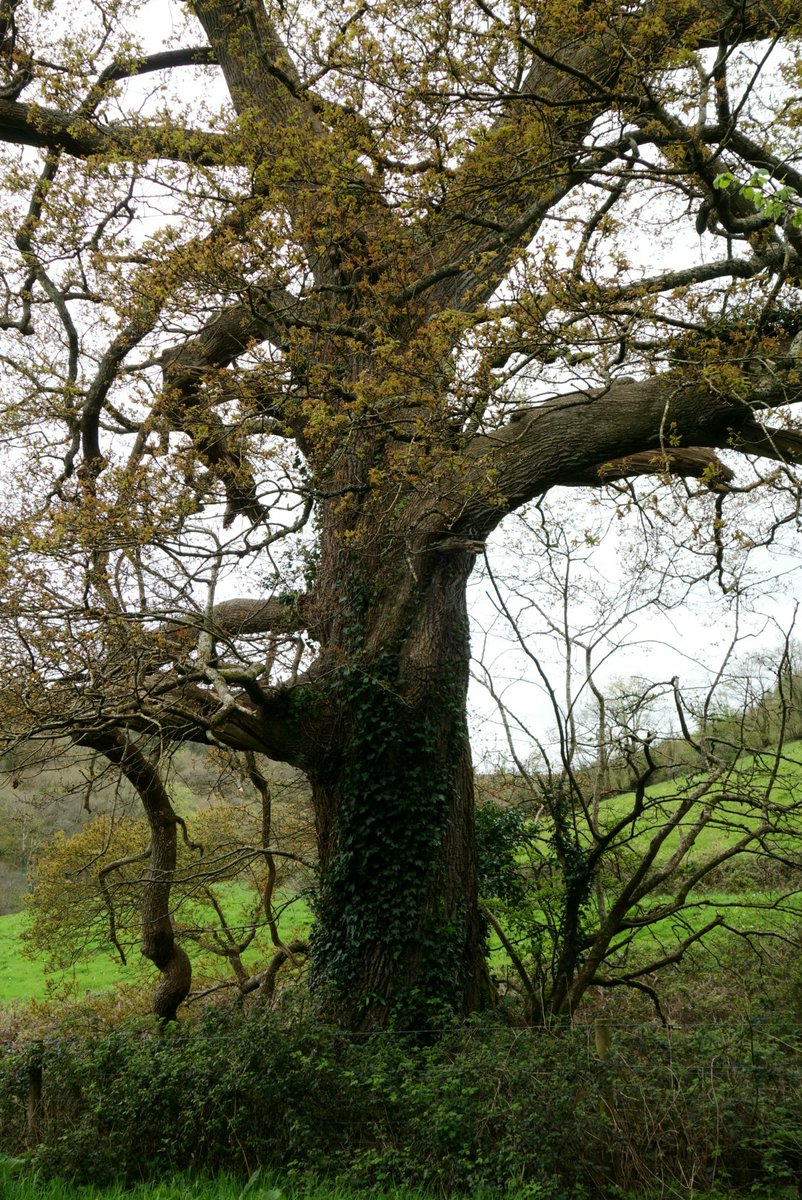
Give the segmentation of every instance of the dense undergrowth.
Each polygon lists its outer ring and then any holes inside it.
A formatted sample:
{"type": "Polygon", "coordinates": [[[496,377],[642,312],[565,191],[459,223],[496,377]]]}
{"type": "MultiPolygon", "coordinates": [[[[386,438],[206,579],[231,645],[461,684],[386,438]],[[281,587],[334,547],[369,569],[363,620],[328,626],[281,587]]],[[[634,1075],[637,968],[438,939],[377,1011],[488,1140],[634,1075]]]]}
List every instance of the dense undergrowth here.
{"type": "Polygon", "coordinates": [[[297,1183],[310,1178],[342,1181],[351,1189],[423,1188],[440,1194],[514,1191],[535,1200],[656,1195],[685,1198],[707,1193],[794,1196],[802,1166],[802,1094],[798,1085],[802,1035],[793,1022],[754,1021],[673,1031],[647,1026],[616,1028],[607,1058],[598,1059],[592,1027],[515,1030],[494,1016],[475,1021],[427,1043],[413,1034],[382,1034],[356,1040],[306,1019],[258,1011],[244,1016],[219,1010],[163,1032],[140,1022],[92,1034],[63,1031],[6,1052],[0,1063],[0,1152],[21,1155],[39,1176],[100,1184],[163,1179],[179,1171],[211,1176],[224,1170],[244,1180],[260,1169],[297,1183]],[[32,1102],[31,1082],[41,1072],[41,1101],[32,1102]]]}

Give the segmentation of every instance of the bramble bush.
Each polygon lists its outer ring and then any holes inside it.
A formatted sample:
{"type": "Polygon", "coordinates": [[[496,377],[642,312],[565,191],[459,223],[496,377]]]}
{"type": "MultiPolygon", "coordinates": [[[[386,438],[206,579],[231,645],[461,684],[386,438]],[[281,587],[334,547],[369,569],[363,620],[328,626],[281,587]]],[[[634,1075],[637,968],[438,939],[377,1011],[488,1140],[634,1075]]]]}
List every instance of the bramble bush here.
{"type": "Polygon", "coordinates": [[[162,1032],[142,1021],[90,1035],[62,1031],[0,1059],[0,1153],[18,1155],[26,1148],[26,1109],[31,1066],[41,1067],[42,1098],[31,1164],[44,1176],[61,1175],[88,1182],[133,1181],[184,1171],[249,1175],[259,1169],[296,1178],[342,1179],[351,1189],[412,1185],[443,1193],[503,1192],[512,1186],[528,1200],[575,1200],[660,1191],[687,1198],[725,1188],[751,1195],[794,1196],[802,1160],[802,1095],[799,1088],[799,1031],[767,1022],[672,1031],[641,1026],[615,1029],[608,1058],[598,1061],[590,1027],[532,1030],[511,1029],[498,1016],[479,1018],[434,1040],[388,1032],[355,1039],[308,1019],[272,1013],[237,1014],[218,1009],[162,1032]]]}

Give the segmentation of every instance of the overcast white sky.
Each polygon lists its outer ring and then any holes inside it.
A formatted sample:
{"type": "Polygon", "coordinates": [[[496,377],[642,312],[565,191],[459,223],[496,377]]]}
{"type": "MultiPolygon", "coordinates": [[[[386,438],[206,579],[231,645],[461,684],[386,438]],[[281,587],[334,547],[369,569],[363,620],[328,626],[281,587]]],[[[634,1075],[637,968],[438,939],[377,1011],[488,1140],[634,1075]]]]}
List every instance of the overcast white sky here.
{"type": "MultiPolygon", "coordinates": [[[[768,679],[780,657],[787,634],[795,628],[796,602],[802,588],[799,533],[792,527],[769,548],[726,549],[723,592],[712,553],[692,548],[688,522],[672,521],[671,503],[664,501],[665,529],[645,530],[637,513],[607,521],[612,504],[597,504],[589,491],[550,495],[565,542],[578,542],[566,602],[552,573],[544,570],[544,549],[531,537],[518,537],[514,516],[489,545],[490,564],[511,615],[517,618],[528,653],[536,657],[564,712],[568,710],[566,679],[578,714],[587,717],[597,709],[584,680],[586,663],[582,647],[595,643],[591,658],[596,686],[607,694],[632,676],[656,682],[678,678],[684,697],[699,704],[721,672],[720,703],[736,702],[748,680],[768,679]],[[568,628],[577,643],[572,649],[573,669],[567,673],[565,643],[555,625],[568,628]],[[597,547],[582,545],[585,529],[605,532],[597,547]],[[738,590],[732,587],[737,572],[738,590]]],[[[471,589],[472,643],[479,677],[489,668],[495,690],[521,724],[511,721],[517,753],[524,759],[537,750],[531,733],[553,753],[558,743],[551,702],[537,668],[516,637],[493,586],[479,566],[471,589]]],[[[507,736],[496,704],[485,688],[474,683],[471,693],[475,759],[480,766],[508,758],[507,736]]],[[[672,704],[664,703],[653,718],[662,734],[677,726],[672,704]]],[[[711,516],[713,503],[703,498],[711,516]]]]}

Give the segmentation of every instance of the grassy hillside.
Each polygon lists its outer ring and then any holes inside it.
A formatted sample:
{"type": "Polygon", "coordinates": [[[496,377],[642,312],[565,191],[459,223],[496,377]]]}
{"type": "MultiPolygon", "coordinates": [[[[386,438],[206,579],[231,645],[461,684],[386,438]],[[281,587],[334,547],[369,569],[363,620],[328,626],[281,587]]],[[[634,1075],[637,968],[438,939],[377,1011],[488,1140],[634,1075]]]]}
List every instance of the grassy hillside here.
{"type": "Polygon", "coordinates": [[[32,999],[45,999],[49,989],[61,991],[68,987],[78,998],[89,991],[99,991],[133,979],[135,970],[142,972],[138,967],[123,968],[119,960],[101,952],[93,954],[77,964],[72,971],[48,973],[43,962],[25,956],[22,935],[27,923],[27,914],[20,912],[0,917],[0,1003],[5,1004],[32,999]]]}
{"type": "MultiPolygon", "coordinates": [[[[738,792],[733,781],[723,777],[711,791],[728,797],[695,842],[691,864],[726,848],[757,824],[761,811],[754,803],[772,784],[775,801],[789,806],[784,831],[775,837],[775,846],[795,850],[802,828],[802,741],[787,746],[779,769],[770,754],[742,758],[738,764],[738,792]],[[792,811],[793,803],[800,802],[800,811],[792,811]]],[[[22,936],[28,923],[26,913],[16,912],[0,917],[0,1004],[46,998],[49,992],[69,990],[75,997],[108,989],[122,983],[140,983],[147,995],[155,973],[134,949],[127,968],[107,949],[90,951],[69,971],[49,971],[42,959],[27,957],[22,936]]],[[[711,940],[712,950],[734,931],[744,935],[756,930],[782,938],[794,935],[802,920],[802,899],[785,896],[767,879],[750,874],[751,861],[735,858],[706,887],[693,893],[681,919],[683,932],[703,927],[715,913],[723,913],[727,929],[715,930],[711,940]]],[[[678,795],[694,786],[693,779],[679,778],[649,787],[650,810],[639,819],[629,850],[636,854],[639,843],[645,846],[678,795]]],[[[676,915],[634,935],[644,954],[653,954],[652,944],[667,947],[677,938],[678,920],[676,915]]],[[[283,913],[279,925],[284,940],[307,934],[312,920],[306,902],[299,898],[283,913]]],[[[189,941],[184,943],[193,960],[196,980],[226,977],[223,962],[189,941]]],[[[236,923],[238,910],[244,917],[253,902],[253,894],[234,882],[223,888],[227,917],[236,923]]],[[[248,970],[257,970],[270,958],[271,944],[266,930],[262,930],[243,958],[248,970]]],[[[610,826],[630,809],[633,796],[623,793],[604,802],[602,820],[610,826]]],[[[661,859],[674,852],[683,831],[680,827],[666,840],[661,859]]],[[[536,839],[545,846],[551,835],[544,821],[536,839]]],[[[500,965],[506,958],[496,941],[492,957],[500,965]]],[[[192,914],[185,909],[177,914],[179,922],[186,922],[192,914]]]]}
{"type": "MultiPolygon", "coordinates": [[[[150,982],[159,975],[135,950],[131,955],[127,966],[123,966],[118,957],[102,950],[89,953],[67,971],[49,971],[43,959],[30,957],[23,938],[29,917],[24,911],[0,917],[0,1005],[44,999],[50,994],[61,994],[65,992],[78,999],[89,993],[104,991],[119,984],[141,984],[146,994],[150,992],[150,982]]],[[[312,921],[307,901],[299,896],[282,913],[278,922],[280,935],[287,940],[306,934],[312,921]]],[[[201,979],[206,973],[225,978],[225,969],[220,959],[204,951],[188,940],[185,945],[192,960],[196,979],[201,979]]],[[[272,954],[269,936],[263,929],[242,959],[250,970],[258,970],[272,954]]],[[[238,897],[236,885],[229,885],[229,903],[234,909],[238,900],[243,906],[251,901],[242,888],[238,897]]]]}

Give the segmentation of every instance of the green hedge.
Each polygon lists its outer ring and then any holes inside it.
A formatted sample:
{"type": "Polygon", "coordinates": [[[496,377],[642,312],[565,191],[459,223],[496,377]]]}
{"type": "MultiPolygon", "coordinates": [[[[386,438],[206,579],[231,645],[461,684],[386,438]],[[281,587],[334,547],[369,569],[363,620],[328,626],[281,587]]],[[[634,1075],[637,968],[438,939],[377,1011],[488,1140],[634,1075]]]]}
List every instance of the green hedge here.
{"type": "Polygon", "coordinates": [[[0,1059],[0,1152],[19,1154],[27,1145],[30,1074],[41,1068],[42,1092],[31,1159],[41,1173],[97,1182],[154,1178],[174,1171],[235,1171],[245,1176],[259,1168],[287,1175],[341,1178],[355,1188],[412,1184],[445,1193],[516,1187],[533,1200],[626,1195],[637,1188],[689,1197],[720,1186],[778,1197],[791,1192],[802,1165],[802,1103],[800,1041],[795,1029],[765,1024],[700,1029],[674,1034],[651,1028],[614,1030],[611,1052],[603,1063],[596,1058],[592,1029],[513,1030],[496,1018],[483,1018],[427,1044],[396,1034],[353,1040],[334,1029],[270,1014],[237,1015],[213,1010],[197,1022],[160,1033],[149,1026],[129,1026],[91,1036],[57,1035],[0,1059]]]}

